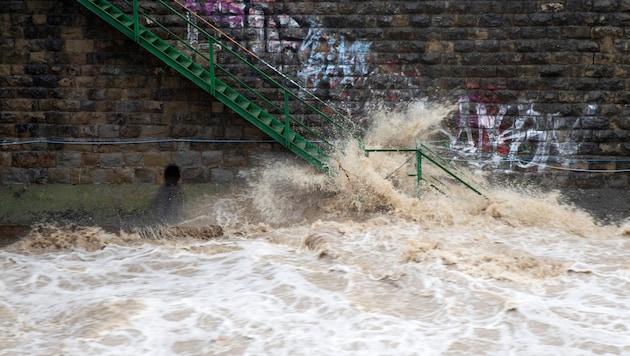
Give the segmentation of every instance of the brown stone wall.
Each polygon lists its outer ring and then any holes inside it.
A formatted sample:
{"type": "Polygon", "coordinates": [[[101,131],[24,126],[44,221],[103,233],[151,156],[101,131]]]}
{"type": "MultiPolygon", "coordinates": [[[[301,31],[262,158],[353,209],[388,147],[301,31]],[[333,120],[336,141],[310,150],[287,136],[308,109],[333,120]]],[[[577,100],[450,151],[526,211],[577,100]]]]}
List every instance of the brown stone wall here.
{"type": "Polygon", "coordinates": [[[0,183],[119,183],[163,183],[163,170],[169,163],[180,166],[183,183],[234,182],[239,168],[251,165],[253,152],[273,149],[274,145],[264,135],[197,87],[78,4],[72,1],[11,1],[0,9],[0,143],[0,183]]]}
{"type": "MultiPolygon", "coordinates": [[[[455,105],[452,114],[444,119],[445,136],[441,138],[452,155],[490,170],[553,184],[589,188],[605,186],[627,187],[630,162],[630,0],[483,1],[459,0],[437,1],[354,1],[194,0],[185,4],[304,86],[356,118],[366,114],[368,103],[381,100],[398,109],[423,98],[455,105]]],[[[9,0],[0,10],[0,139],[25,143],[0,145],[0,182],[127,183],[160,183],[163,166],[173,162],[183,167],[184,181],[197,182],[232,179],[238,167],[251,165],[254,151],[274,148],[270,143],[197,143],[196,139],[265,140],[260,132],[73,1],[9,0]],[[126,144],[69,144],[71,140],[84,142],[100,140],[119,141],[126,144]]],[[[173,30],[194,40],[194,34],[181,25],[173,30]]],[[[148,1],[146,9],[156,9],[148,1]]]]}

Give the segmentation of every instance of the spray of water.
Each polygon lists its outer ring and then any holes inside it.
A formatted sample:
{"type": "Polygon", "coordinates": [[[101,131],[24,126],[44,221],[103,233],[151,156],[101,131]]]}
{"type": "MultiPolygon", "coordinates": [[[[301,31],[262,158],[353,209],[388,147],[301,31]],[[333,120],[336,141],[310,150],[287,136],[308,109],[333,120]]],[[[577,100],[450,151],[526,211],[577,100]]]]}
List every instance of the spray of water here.
{"type": "MultiPolygon", "coordinates": [[[[367,157],[355,142],[348,141],[341,152],[333,157],[337,174],[324,175],[307,166],[285,161],[276,161],[248,175],[248,198],[252,201],[251,205],[260,216],[261,221],[273,225],[293,224],[319,220],[364,220],[380,216],[420,223],[427,228],[458,225],[474,228],[488,227],[497,224],[521,227],[538,227],[558,229],[582,236],[588,235],[597,225],[590,216],[574,207],[560,203],[560,194],[556,192],[540,192],[530,188],[501,186],[489,187],[484,176],[466,171],[466,167],[459,167],[463,174],[486,186],[485,197],[478,195],[457,182],[444,177],[444,173],[432,166],[423,167],[423,174],[440,177],[445,186],[438,190],[426,185],[421,185],[421,199],[418,199],[415,177],[410,177],[415,171],[415,153],[385,152],[372,153],[367,157]]],[[[365,143],[367,148],[415,148],[420,143],[427,142],[440,131],[440,124],[451,108],[418,101],[402,112],[382,108],[371,112],[365,143]]]]}
{"type": "MultiPolygon", "coordinates": [[[[421,199],[417,198],[412,164],[404,154],[384,153],[366,155],[350,140],[340,155],[335,155],[336,174],[326,175],[295,161],[279,160],[247,174],[247,186],[188,207],[187,220],[178,225],[125,232],[82,227],[35,227],[25,239],[0,251],[0,295],[8,301],[0,304],[0,348],[8,354],[137,354],[141,353],[198,354],[471,354],[567,354],[629,354],[627,296],[630,227],[597,226],[587,214],[559,202],[559,194],[499,186],[489,187],[484,198],[446,178],[444,194],[424,185],[421,199]]],[[[405,111],[374,110],[365,143],[374,148],[415,147],[415,140],[427,140],[437,128],[446,110],[419,103],[405,111]]]]}
{"type": "MultiPolygon", "coordinates": [[[[158,240],[184,238],[208,239],[223,235],[228,236],[246,235],[258,231],[265,233],[274,228],[286,226],[308,225],[318,221],[363,222],[375,219],[385,219],[391,224],[411,222],[427,229],[443,227],[459,227],[466,230],[490,229],[498,226],[555,229],[579,236],[588,236],[600,228],[589,215],[573,207],[561,204],[559,192],[540,192],[522,187],[488,186],[483,175],[476,175],[460,166],[461,172],[489,188],[484,197],[473,192],[457,182],[444,177],[444,173],[431,166],[423,167],[423,174],[440,177],[445,184],[439,191],[426,184],[417,187],[416,177],[409,176],[415,173],[415,152],[374,152],[367,157],[356,141],[349,140],[339,146],[343,148],[333,156],[333,174],[323,174],[306,164],[292,160],[272,160],[266,165],[243,173],[248,184],[245,188],[187,207],[189,219],[183,222],[179,228],[152,227],[129,233],[87,233],[76,226],[57,233],[53,227],[37,227],[22,244],[25,249],[59,249],[74,245],[95,250],[109,243],[128,243],[135,238],[158,240]],[[422,194],[418,200],[418,187],[422,194]]],[[[368,124],[364,139],[366,147],[378,149],[416,148],[419,143],[428,142],[441,131],[441,122],[453,108],[418,101],[399,111],[375,105],[365,120],[368,124]]]]}

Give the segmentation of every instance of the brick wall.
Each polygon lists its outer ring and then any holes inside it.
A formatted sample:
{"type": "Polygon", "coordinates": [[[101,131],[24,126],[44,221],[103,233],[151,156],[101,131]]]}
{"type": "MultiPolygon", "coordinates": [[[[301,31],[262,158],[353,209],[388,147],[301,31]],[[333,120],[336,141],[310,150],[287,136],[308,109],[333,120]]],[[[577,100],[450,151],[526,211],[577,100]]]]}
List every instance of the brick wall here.
{"type": "MultiPolygon", "coordinates": [[[[245,44],[260,56],[322,97],[354,115],[361,115],[369,101],[382,100],[398,108],[421,98],[455,104],[455,111],[443,120],[448,135],[442,138],[452,153],[483,167],[545,182],[582,187],[628,186],[628,174],[618,173],[629,169],[630,89],[630,0],[486,1],[353,1],[195,0],[185,4],[245,44]]],[[[7,140],[40,140],[33,143],[0,146],[0,182],[116,183],[161,183],[161,171],[169,162],[182,166],[185,182],[232,180],[238,167],[250,165],[254,150],[274,148],[269,143],[196,143],[185,139],[208,139],[265,140],[265,136],[110,27],[72,1],[10,0],[0,11],[0,138],[7,140]],[[40,139],[126,141],[124,145],[81,145],[44,142],[40,139]],[[153,143],[129,143],[141,139],[156,139],[153,143]]]]}
{"type": "Polygon", "coordinates": [[[183,183],[234,182],[238,169],[251,164],[255,152],[273,149],[277,144],[266,143],[266,137],[244,120],[227,110],[218,102],[92,14],[73,1],[11,1],[0,10],[0,138],[5,144],[0,147],[0,183],[163,183],[163,169],[172,163],[180,166],[183,183]]]}

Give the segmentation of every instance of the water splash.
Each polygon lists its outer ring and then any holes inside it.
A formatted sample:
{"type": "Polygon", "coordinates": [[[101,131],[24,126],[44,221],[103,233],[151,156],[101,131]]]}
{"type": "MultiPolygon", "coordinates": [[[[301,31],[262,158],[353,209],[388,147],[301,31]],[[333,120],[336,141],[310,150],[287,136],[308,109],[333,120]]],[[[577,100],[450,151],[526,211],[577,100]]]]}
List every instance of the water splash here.
{"type": "MultiPolygon", "coordinates": [[[[176,354],[308,354],[343,355],[366,354],[426,355],[489,354],[630,354],[630,318],[626,312],[630,285],[630,226],[599,226],[584,212],[559,202],[559,194],[492,186],[486,199],[464,189],[448,196],[428,189],[419,200],[405,183],[405,175],[390,175],[402,162],[388,155],[367,157],[351,145],[337,158],[342,174],[328,176],[293,161],[278,161],[248,174],[248,187],[210,198],[188,208],[189,219],[175,228],[124,232],[82,227],[35,227],[25,239],[0,251],[0,354],[176,354]],[[204,228],[216,223],[221,226],[221,238],[208,238],[204,228]]],[[[409,137],[395,136],[374,126],[367,142],[381,146],[412,144],[415,138],[432,131],[443,111],[417,107],[408,112],[384,112],[374,122],[389,118],[409,137]]]]}

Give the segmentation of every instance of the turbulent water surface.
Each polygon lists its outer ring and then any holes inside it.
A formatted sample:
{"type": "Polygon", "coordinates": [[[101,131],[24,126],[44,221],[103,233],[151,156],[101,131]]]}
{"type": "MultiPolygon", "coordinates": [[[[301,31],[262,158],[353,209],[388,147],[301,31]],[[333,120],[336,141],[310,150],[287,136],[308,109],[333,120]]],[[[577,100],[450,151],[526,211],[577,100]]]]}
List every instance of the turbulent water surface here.
{"type": "MultiPolygon", "coordinates": [[[[418,201],[401,165],[408,157],[386,155],[367,158],[350,149],[338,162],[341,174],[324,176],[304,167],[279,162],[254,173],[246,193],[236,191],[228,196],[212,196],[186,208],[186,219],[179,225],[193,227],[166,234],[168,227],[138,232],[109,232],[93,227],[35,226],[26,238],[0,251],[0,355],[482,355],[630,355],[630,226],[599,226],[586,213],[558,203],[555,194],[517,194],[504,189],[491,189],[485,198],[466,190],[444,195],[428,189],[418,201]],[[203,227],[218,224],[224,229],[221,237],[209,239],[203,227]]],[[[412,138],[431,125],[417,125],[421,109],[397,118],[412,138]]],[[[399,143],[374,139],[373,144],[396,147],[406,144],[398,135],[399,143]]]]}

